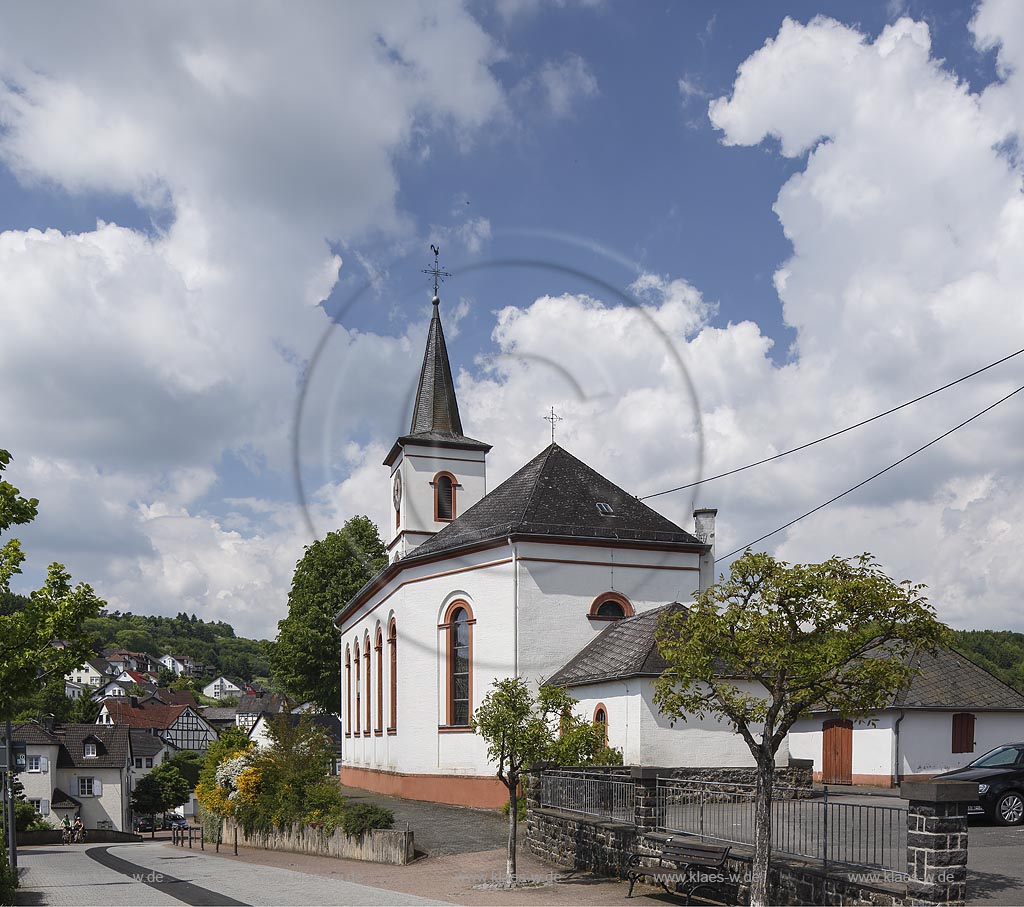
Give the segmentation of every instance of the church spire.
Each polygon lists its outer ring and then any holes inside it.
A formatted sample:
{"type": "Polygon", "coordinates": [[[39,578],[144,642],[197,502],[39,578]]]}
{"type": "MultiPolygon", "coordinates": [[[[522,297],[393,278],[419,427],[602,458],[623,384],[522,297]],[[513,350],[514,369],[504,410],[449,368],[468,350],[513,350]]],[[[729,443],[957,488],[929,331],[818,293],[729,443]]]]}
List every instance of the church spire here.
{"type": "Polygon", "coordinates": [[[417,434],[425,432],[438,432],[459,436],[464,435],[439,312],[440,299],[435,295],[432,301],[433,310],[411,423],[410,434],[417,434]]]}

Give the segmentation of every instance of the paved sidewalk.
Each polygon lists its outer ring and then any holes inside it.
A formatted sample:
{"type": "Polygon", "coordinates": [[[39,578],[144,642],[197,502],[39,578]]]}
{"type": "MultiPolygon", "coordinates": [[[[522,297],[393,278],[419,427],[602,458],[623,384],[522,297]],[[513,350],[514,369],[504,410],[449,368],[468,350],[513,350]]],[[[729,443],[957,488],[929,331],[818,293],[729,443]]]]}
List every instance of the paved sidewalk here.
{"type": "Polygon", "coordinates": [[[378,889],[388,889],[397,897],[412,894],[460,905],[477,905],[481,907],[527,907],[585,905],[616,907],[636,907],[662,903],[679,904],[656,890],[638,887],[633,900],[626,900],[628,885],[625,881],[557,868],[533,856],[521,844],[518,854],[519,877],[543,882],[543,886],[510,890],[478,890],[475,885],[503,880],[505,872],[505,848],[424,858],[406,866],[398,866],[240,847],[237,858],[225,847],[215,859],[244,866],[264,865],[292,869],[306,874],[344,880],[378,889]]]}
{"type": "Polygon", "coordinates": [[[25,869],[17,896],[18,905],[81,905],[87,907],[116,904],[156,907],[185,904],[196,905],[242,904],[256,907],[314,905],[357,905],[414,907],[444,903],[409,894],[367,886],[336,872],[333,877],[253,862],[222,859],[208,853],[184,850],[162,843],[26,848],[19,853],[19,865],[25,869]],[[105,853],[115,858],[114,862],[123,872],[98,862],[94,857],[105,853]]]}

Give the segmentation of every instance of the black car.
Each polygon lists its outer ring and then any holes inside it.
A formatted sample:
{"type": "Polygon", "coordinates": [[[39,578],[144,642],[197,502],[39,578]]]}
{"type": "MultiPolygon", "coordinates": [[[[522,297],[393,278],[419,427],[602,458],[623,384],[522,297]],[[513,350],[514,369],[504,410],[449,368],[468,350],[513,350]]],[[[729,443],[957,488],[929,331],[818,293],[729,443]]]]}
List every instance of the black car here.
{"type": "Polygon", "coordinates": [[[187,820],[181,817],[174,815],[165,815],[162,820],[162,830],[181,829],[185,829],[189,827],[187,820]]]}
{"type": "Polygon", "coordinates": [[[985,754],[962,768],[940,774],[936,778],[948,780],[978,783],[979,804],[989,818],[1001,825],[1020,825],[1024,820],[1024,743],[1015,743],[1000,746],[985,754]]]}
{"type": "Polygon", "coordinates": [[[135,820],[134,826],[137,833],[142,832],[154,832],[154,820],[150,817],[140,817],[135,820]]]}

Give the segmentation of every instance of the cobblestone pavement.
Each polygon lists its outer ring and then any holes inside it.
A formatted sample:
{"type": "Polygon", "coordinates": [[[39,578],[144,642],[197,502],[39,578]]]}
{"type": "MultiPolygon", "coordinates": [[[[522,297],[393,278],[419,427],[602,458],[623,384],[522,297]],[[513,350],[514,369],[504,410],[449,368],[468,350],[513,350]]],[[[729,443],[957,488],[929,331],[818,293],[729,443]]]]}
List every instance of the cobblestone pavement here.
{"type": "Polygon", "coordinates": [[[197,906],[222,904],[281,905],[423,905],[443,903],[404,893],[368,886],[346,877],[345,873],[311,874],[282,867],[233,859],[228,861],[206,853],[184,850],[160,842],[104,846],[90,845],[26,848],[18,855],[23,872],[17,898],[18,905],[102,905],[117,904],[156,907],[185,903],[197,906]],[[124,872],[104,865],[89,855],[88,851],[105,851],[124,872]]]}
{"type": "Polygon", "coordinates": [[[397,798],[342,785],[343,794],[354,801],[371,802],[390,809],[395,815],[395,827],[404,828],[407,822],[414,833],[415,848],[432,856],[490,850],[504,846],[507,839],[508,825],[507,817],[495,810],[485,810],[397,798]]]}

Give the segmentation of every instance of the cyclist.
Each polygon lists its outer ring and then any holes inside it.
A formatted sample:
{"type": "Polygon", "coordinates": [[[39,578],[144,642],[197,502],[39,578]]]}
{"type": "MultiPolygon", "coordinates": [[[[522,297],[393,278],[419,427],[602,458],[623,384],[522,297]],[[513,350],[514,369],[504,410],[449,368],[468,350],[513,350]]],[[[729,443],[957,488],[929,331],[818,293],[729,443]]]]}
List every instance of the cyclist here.
{"type": "Polygon", "coordinates": [[[61,820],[62,836],[62,843],[66,845],[70,843],[72,838],[72,827],[70,818],[68,814],[65,814],[61,820]]]}
{"type": "Polygon", "coordinates": [[[74,843],[82,843],[85,839],[85,829],[80,815],[77,815],[74,824],[74,843]]]}

